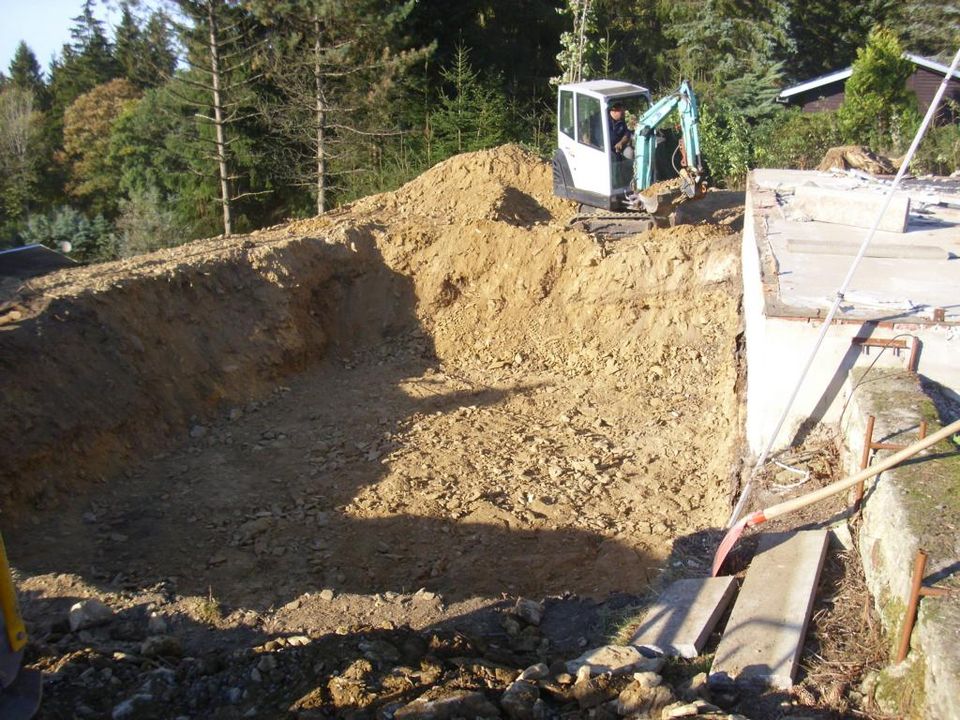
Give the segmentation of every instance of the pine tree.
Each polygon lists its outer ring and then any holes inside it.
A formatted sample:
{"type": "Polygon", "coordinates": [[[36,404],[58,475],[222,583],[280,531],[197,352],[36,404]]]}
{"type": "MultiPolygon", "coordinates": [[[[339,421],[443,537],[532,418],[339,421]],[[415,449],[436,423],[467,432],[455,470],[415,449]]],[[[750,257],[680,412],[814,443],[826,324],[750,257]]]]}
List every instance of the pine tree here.
{"type": "Polygon", "coordinates": [[[790,33],[796,44],[795,51],[787,64],[787,74],[791,79],[801,81],[842,68],[852,63],[856,56],[857,49],[864,46],[871,29],[877,25],[893,25],[901,10],[902,0],[793,0],[790,4],[790,33]]]}
{"type": "Polygon", "coordinates": [[[47,108],[49,97],[40,66],[35,55],[25,42],[21,41],[18,46],[9,67],[9,83],[14,86],[27,91],[32,94],[36,108],[41,110],[47,108]]]}
{"type": "Polygon", "coordinates": [[[142,38],[140,28],[131,10],[129,2],[121,2],[121,19],[114,29],[114,57],[122,75],[131,82],[140,87],[144,87],[143,82],[149,76],[142,72],[142,38]]]}
{"type": "Polygon", "coordinates": [[[504,142],[508,111],[505,99],[494,83],[481,80],[479,72],[471,66],[469,50],[461,45],[452,66],[442,70],[441,74],[448,87],[441,91],[439,105],[431,117],[431,123],[436,140],[436,147],[441,157],[495,146],[504,142]]]}
{"type": "Polygon", "coordinates": [[[379,0],[314,0],[306,2],[254,2],[254,11],[273,29],[263,54],[270,81],[279,93],[265,109],[290,159],[291,183],[313,187],[316,211],[322,214],[329,206],[331,195],[343,178],[381,170],[384,138],[397,134],[396,113],[383,113],[393,95],[397,79],[427,54],[428,50],[398,51],[392,47],[394,29],[408,16],[413,3],[386,3],[379,0]]]}
{"type": "Polygon", "coordinates": [[[905,50],[940,60],[948,64],[960,46],[960,3],[941,0],[907,0],[903,3],[902,22],[897,25],[901,30],[901,39],[905,50]]]}

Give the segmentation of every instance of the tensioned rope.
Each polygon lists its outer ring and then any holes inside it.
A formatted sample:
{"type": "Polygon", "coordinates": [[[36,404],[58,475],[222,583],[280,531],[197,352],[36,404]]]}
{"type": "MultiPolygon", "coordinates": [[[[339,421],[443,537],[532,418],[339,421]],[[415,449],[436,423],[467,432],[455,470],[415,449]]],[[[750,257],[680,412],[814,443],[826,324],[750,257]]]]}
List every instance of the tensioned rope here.
{"type": "Polygon", "coordinates": [[[919,144],[937,110],[948,85],[952,79],[960,61],[960,49],[959,47],[951,65],[936,93],[890,187],[887,191],[884,202],[838,290],[831,308],[824,320],[817,338],[774,430],[770,436],[742,491],[739,499],[725,527],[730,528],[738,519],[749,498],[753,483],[759,471],[766,462],[799,391],[843,299],[848,286],[861,260],[864,256],[871,242],[900,182],[907,171],[919,144]]]}

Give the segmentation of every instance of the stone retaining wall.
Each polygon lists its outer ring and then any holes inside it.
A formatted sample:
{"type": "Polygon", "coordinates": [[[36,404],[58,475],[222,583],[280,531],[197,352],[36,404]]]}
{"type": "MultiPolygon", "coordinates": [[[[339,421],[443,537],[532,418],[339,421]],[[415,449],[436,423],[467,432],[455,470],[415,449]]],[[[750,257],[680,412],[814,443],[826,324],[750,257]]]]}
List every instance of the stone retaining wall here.
{"type": "MultiPolygon", "coordinates": [[[[925,584],[960,588],[960,460],[955,445],[942,441],[915,459],[881,474],[877,481],[868,482],[858,536],[866,580],[890,642],[891,658],[895,658],[909,597],[914,559],[919,548],[929,553],[925,584]]],[[[948,720],[960,719],[960,591],[946,597],[922,597],[908,656],[904,662],[887,668],[879,676],[874,695],[884,711],[902,717],[921,717],[948,720]]],[[[845,391],[849,401],[840,424],[845,438],[844,459],[850,473],[859,469],[868,415],[876,418],[872,439],[906,445],[917,439],[920,421],[927,420],[929,433],[957,418],[960,411],[937,386],[908,371],[858,368],[850,373],[845,391]]]]}

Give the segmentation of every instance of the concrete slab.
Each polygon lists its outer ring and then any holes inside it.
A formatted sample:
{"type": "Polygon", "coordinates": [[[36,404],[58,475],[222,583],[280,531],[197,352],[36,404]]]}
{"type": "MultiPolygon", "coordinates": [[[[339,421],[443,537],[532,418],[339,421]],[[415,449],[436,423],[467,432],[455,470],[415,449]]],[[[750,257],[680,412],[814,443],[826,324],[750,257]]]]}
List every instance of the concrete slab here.
{"type": "Polygon", "coordinates": [[[822,529],[789,533],[769,533],[761,538],[757,556],[753,559],[719,645],[710,671],[709,683],[719,685],[729,684],[760,685],[786,690],[792,687],[828,543],[827,531],[822,529]]]}
{"type": "Polygon", "coordinates": [[[806,185],[796,187],[795,197],[804,211],[815,221],[852,226],[868,229],[872,228],[878,214],[884,209],[878,228],[883,231],[901,233],[906,231],[910,208],[910,197],[903,193],[895,193],[884,210],[885,198],[883,194],[872,192],[867,188],[860,190],[845,190],[806,185]]]}
{"type": "MultiPolygon", "coordinates": [[[[908,353],[868,351],[855,340],[914,336],[922,343],[917,372],[955,391],[960,390],[960,364],[956,361],[960,338],[960,207],[960,179],[906,180],[902,187],[912,200],[906,233],[878,232],[871,243],[872,251],[862,260],[800,389],[780,435],[774,439],[774,449],[803,438],[813,424],[836,422],[846,401],[842,386],[853,367],[905,368],[908,353]],[[905,257],[871,257],[894,253],[905,257]]],[[[742,253],[747,364],[747,405],[746,436],[751,451],[759,454],[768,442],[821,330],[821,323],[849,269],[853,258],[803,250],[813,247],[849,251],[863,240],[869,230],[815,221],[794,209],[796,189],[806,185],[849,192],[851,207],[868,188],[879,198],[888,186],[884,181],[818,172],[763,169],[751,172],[748,182],[742,253]]]]}
{"type": "Polygon", "coordinates": [[[629,644],[669,656],[692,658],[698,656],[717,622],[735,594],[736,586],[735,577],[720,577],[685,579],[673,583],[647,612],[640,626],[630,640],[629,644]]]}

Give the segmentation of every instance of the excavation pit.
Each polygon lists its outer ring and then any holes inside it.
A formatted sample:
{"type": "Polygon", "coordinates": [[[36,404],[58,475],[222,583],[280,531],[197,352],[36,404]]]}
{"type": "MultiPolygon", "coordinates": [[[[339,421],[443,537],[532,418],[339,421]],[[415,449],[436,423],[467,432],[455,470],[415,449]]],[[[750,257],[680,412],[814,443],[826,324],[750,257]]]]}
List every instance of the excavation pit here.
{"type": "MultiPolygon", "coordinates": [[[[238,238],[210,240],[136,259],[52,275],[19,290],[0,315],[5,403],[2,419],[5,533],[29,618],[39,633],[55,633],[59,614],[80,598],[98,596],[139,610],[151,603],[182,631],[185,654],[237,642],[239,637],[297,633],[312,637],[365,626],[428,628],[514,596],[539,598],[567,593],[598,598],[645,591],[672,555],[672,541],[724,523],[741,450],[739,239],[724,225],[706,223],[656,230],[605,247],[565,223],[574,210],[551,196],[550,166],[510,146],[448,160],[394,193],[368,198],[340,211],[238,238]]],[[[687,558],[688,570],[710,567],[706,555],[687,558]]]]}

